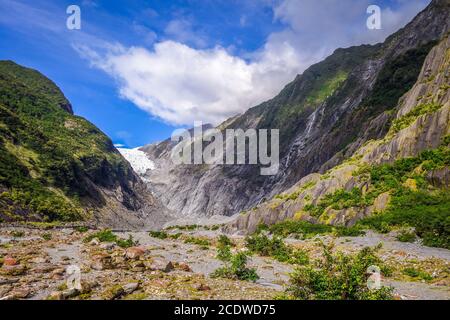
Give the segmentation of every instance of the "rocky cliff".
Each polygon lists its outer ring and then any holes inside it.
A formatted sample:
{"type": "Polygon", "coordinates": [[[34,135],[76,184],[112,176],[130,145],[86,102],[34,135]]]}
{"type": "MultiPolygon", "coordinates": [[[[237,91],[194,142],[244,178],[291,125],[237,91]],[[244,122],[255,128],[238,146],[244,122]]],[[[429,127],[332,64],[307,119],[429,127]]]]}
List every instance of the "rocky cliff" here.
{"type": "Polygon", "coordinates": [[[385,137],[399,100],[416,82],[426,56],[435,44],[442,40],[449,29],[450,4],[445,0],[434,0],[430,5],[405,27],[386,39],[384,43],[372,46],[366,45],[337,50],[322,62],[312,66],[283,89],[278,96],[249,110],[245,113],[228,120],[218,127],[223,130],[230,128],[280,129],[280,170],[276,176],[260,176],[258,166],[218,166],[208,165],[186,166],[174,166],[168,157],[173,146],[169,141],[143,148],[158,167],[145,177],[150,181],[152,191],[165,205],[179,216],[191,217],[221,215],[231,215],[248,210],[287,189],[297,185],[298,181],[313,172],[324,172],[338,165],[353,155],[357,149],[370,140],[385,137]]]}
{"type": "MultiPolygon", "coordinates": [[[[420,212],[423,219],[441,221],[442,242],[448,244],[448,226],[445,222],[450,212],[449,184],[450,172],[450,93],[449,89],[450,65],[450,40],[447,34],[428,54],[415,85],[401,98],[396,108],[392,111],[388,111],[394,118],[386,135],[382,138],[368,141],[358,148],[346,161],[322,174],[316,173],[308,175],[288,190],[248,212],[237,217],[235,221],[225,228],[230,231],[239,230],[254,232],[259,224],[273,224],[285,219],[304,220],[315,223],[352,226],[361,219],[379,213],[387,212],[393,216],[397,212],[405,217],[416,210],[420,212]]],[[[376,126],[378,122],[374,121],[372,125],[376,126]]],[[[417,220],[422,218],[416,215],[417,220]]]]}
{"type": "Polygon", "coordinates": [[[0,61],[0,221],[68,221],[89,220],[101,225],[115,226],[121,228],[151,226],[158,226],[167,220],[167,212],[149,193],[146,186],[134,172],[128,163],[114,147],[110,139],[97,128],[86,120],[73,114],[71,105],[56,85],[50,80],[38,72],[18,65],[10,61],[0,61]]]}

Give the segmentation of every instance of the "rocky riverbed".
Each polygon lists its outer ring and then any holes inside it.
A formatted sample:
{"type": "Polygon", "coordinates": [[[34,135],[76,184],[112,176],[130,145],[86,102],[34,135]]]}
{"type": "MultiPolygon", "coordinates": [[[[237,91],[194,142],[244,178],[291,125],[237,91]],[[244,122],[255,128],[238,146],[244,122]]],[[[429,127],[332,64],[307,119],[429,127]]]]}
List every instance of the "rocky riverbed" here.
{"type": "MultiPolygon", "coordinates": [[[[223,264],[216,257],[217,252],[216,245],[220,231],[202,230],[170,230],[171,238],[161,239],[150,236],[147,232],[114,232],[120,239],[133,239],[134,245],[125,249],[112,242],[100,242],[97,238],[88,239],[96,231],[87,231],[74,228],[59,228],[1,227],[0,232],[0,299],[180,299],[273,299],[281,294],[289,280],[289,273],[293,271],[293,265],[279,262],[269,257],[251,256],[248,265],[256,269],[260,279],[255,282],[213,278],[209,275],[223,264]],[[81,286],[79,290],[67,287],[68,266],[77,266],[81,273],[81,286]],[[199,239],[202,241],[186,241],[186,239],[199,239]]],[[[398,299],[450,299],[450,250],[430,248],[415,244],[397,242],[393,236],[370,233],[360,237],[333,238],[329,236],[319,238],[324,243],[335,242],[335,250],[354,253],[366,246],[374,246],[383,242],[379,255],[382,259],[394,267],[392,276],[383,280],[383,284],[393,286],[398,299]],[[430,276],[425,279],[405,275],[402,270],[409,267],[415,267],[430,276]]],[[[307,251],[311,257],[321,254],[316,238],[308,240],[287,239],[286,242],[293,246],[307,251]]],[[[235,235],[232,239],[236,244],[236,251],[243,247],[243,238],[235,235]]]]}

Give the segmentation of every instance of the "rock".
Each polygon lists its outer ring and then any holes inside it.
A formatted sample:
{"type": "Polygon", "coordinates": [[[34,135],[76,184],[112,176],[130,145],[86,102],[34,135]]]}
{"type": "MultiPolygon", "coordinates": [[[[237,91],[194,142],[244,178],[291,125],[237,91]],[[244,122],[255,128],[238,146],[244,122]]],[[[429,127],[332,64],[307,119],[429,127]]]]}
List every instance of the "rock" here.
{"type": "Polygon", "coordinates": [[[18,282],[19,280],[18,278],[10,279],[12,278],[8,279],[4,278],[0,278],[0,286],[2,285],[13,284],[18,282]]]}
{"type": "Polygon", "coordinates": [[[22,275],[25,273],[26,269],[23,265],[14,265],[10,266],[6,265],[3,265],[1,269],[0,267],[0,274],[11,276],[17,276],[22,275]]]}
{"type": "Polygon", "coordinates": [[[56,269],[51,272],[51,276],[55,276],[56,275],[60,276],[64,275],[65,271],[65,269],[63,268],[58,268],[56,269]]]}
{"type": "Polygon", "coordinates": [[[70,289],[69,289],[62,292],[62,299],[67,299],[78,296],[80,293],[80,291],[74,288],[70,289]]]}
{"type": "Polygon", "coordinates": [[[89,243],[89,245],[94,246],[98,246],[100,243],[100,241],[96,238],[92,239],[89,243]]]}
{"type": "Polygon", "coordinates": [[[189,265],[183,262],[181,263],[179,263],[178,266],[179,269],[186,272],[192,272],[192,270],[189,265]]]}
{"type": "Polygon", "coordinates": [[[9,256],[6,256],[3,261],[3,265],[8,266],[14,266],[18,264],[18,261],[15,259],[9,256]]]}
{"type": "Polygon", "coordinates": [[[162,271],[166,273],[170,272],[170,271],[174,270],[174,265],[170,261],[168,262],[162,259],[158,258],[156,258],[151,262],[150,269],[153,270],[157,270],[162,271]]]}
{"type": "Polygon", "coordinates": [[[33,258],[31,261],[31,262],[36,264],[40,264],[48,262],[48,259],[46,259],[42,257],[35,257],[37,258],[33,258]]]}
{"type": "Polygon", "coordinates": [[[381,212],[385,210],[390,201],[391,197],[388,192],[379,195],[375,200],[373,206],[375,212],[381,212]]]}
{"type": "Polygon", "coordinates": [[[104,254],[99,255],[95,256],[91,264],[91,268],[95,270],[102,270],[109,269],[113,267],[112,260],[111,256],[104,254]]]}
{"type": "Polygon", "coordinates": [[[128,259],[137,259],[144,255],[146,250],[140,247],[129,247],[131,248],[127,248],[125,252],[125,257],[128,259]]]}
{"type": "Polygon", "coordinates": [[[208,285],[202,284],[199,285],[195,288],[199,291],[210,291],[211,289],[208,285]]]}
{"type": "Polygon", "coordinates": [[[132,293],[139,288],[139,283],[137,282],[133,283],[129,283],[125,285],[122,287],[124,292],[124,294],[130,294],[132,293]]]}
{"type": "Polygon", "coordinates": [[[427,173],[426,177],[429,182],[433,185],[440,188],[445,187],[449,187],[450,185],[450,168],[448,167],[443,167],[445,168],[431,170],[431,171],[427,173]]]}
{"type": "Polygon", "coordinates": [[[112,242],[108,242],[106,243],[102,243],[100,246],[100,248],[107,250],[111,250],[115,248],[116,246],[116,244],[112,242]]]}
{"type": "Polygon", "coordinates": [[[18,288],[20,289],[15,289],[9,293],[11,294],[9,295],[13,296],[13,299],[23,299],[27,298],[30,294],[30,290],[27,288],[18,288]]]}
{"type": "Polygon", "coordinates": [[[49,300],[63,300],[63,297],[62,292],[58,291],[55,291],[51,293],[50,294],[47,298],[49,300]]]}

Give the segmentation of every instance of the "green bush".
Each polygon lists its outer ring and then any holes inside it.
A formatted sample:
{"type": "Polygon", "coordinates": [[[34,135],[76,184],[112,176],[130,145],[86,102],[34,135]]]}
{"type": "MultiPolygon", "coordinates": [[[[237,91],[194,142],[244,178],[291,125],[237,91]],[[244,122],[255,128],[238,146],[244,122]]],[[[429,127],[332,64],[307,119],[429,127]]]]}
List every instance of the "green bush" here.
{"type": "Polygon", "coordinates": [[[264,234],[253,234],[252,236],[248,236],[245,238],[246,246],[251,252],[256,253],[262,256],[268,256],[272,257],[278,261],[283,262],[294,264],[304,264],[308,262],[309,258],[307,253],[301,250],[295,250],[289,246],[287,246],[281,238],[277,236],[270,238],[264,234]]]}
{"type": "Polygon", "coordinates": [[[290,280],[290,284],[286,291],[289,297],[305,300],[378,300],[393,299],[392,288],[384,287],[372,290],[368,289],[367,284],[368,276],[367,271],[370,266],[380,265],[381,261],[375,254],[375,249],[365,248],[357,254],[352,255],[348,255],[341,253],[332,254],[331,248],[324,246],[323,259],[317,259],[314,263],[307,266],[299,267],[291,274],[290,280]]]}
{"type": "Polygon", "coordinates": [[[52,235],[50,233],[46,233],[42,235],[42,238],[47,241],[51,240],[52,239],[52,235]]]}
{"type": "Polygon", "coordinates": [[[426,272],[410,267],[403,269],[403,274],[404,274],[412,278],[418,278],[422,280],[429,281],[430,281],[433,279],[431,275],[426,272]]]}
{"type": "Polygon", "coordinates": [[[128,239],[123,239],[114,234],[110,229],[105,229],[92,234],[88,236],[83,239],[83,242],[87,243],[91,241],[95,238],[96,238],[101,242],[113,242],[117,244],[119,246],[123,248],[126,248],[134,246],[138,244],[138,242],[133,240],[133,238],[130,234],[128,239]]]}
{"type": "Polygon", "coordinates": [[[185,239],[184,242],[188,244],[193,244],[201,246],[206,246],[206,247],[211,245],[210,241],[206,239],[203,239],[190,236],[185,239]]]}
{"type": "Polygon", "coordinates": [[[411,243],[415,241],[416,239],[416,235],[414,232],[410,231],[403,230],[397,235],[396,239],[401,242],[409,242],[411,243]]]}
{"type": "MultiPolygon", "coordinates": [[[[265,229],[278,236],[286,237],[292,234],[296,235],[300,238],[309,238],[315,236],[319,234],[323,234],[332,232],[333,228],[332,226],[321,224],[315,224],[305,221],[289,220],[285,220],[268,227],[266,225],[265,229]]],[[[265,228],[262,226],[258,230],[262,230],[265,228]]]]}
{"type": "Polygon", "coordinates": [[[168,234],[164,231],[150,231],[149,234],[151,237],[161,239],[166,239],[168,238],[168,234]]]}

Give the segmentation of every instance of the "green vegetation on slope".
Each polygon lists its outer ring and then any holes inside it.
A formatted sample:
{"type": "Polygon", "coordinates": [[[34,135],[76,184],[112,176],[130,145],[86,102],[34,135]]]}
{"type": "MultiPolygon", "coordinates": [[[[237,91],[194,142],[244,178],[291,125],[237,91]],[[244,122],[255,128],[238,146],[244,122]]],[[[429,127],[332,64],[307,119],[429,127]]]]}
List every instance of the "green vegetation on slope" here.
{"type": "Polygon", "coordinates": [[[440,189],[430,184],[426,177],[430,171],[450,166],[450,148],[444,144],[437,149],[424,151],[416,157],[400,159],[391,164],[386,164],[375,166],[367,166],[359,171],[355,175],[371,184],[368,191],[364,193],[359,188],[354,188],[348,191],[340,189],[331,194],[327,194],[314,205],[308,205],[303,209],[312,216],[320,218],[328,207],[338,210],[349,208],[362,208],[372,205],[377,196],[388,191],[392,197],[390,204],[385,212],[363,219],[356,226],[374,228],[380,231],[387,231],[393,226],[407,226],[414,227],[418,236],[422,238],[425,245],[450,248],[450,195],[447,188],[440,189]]]}
{"type": "Polygon", "coordinates": [[[128,164],[114,148],[111,141],[98,129],[87,121],[71,114],[70,104],[54,83],[36,71],[19,66],[9,61],[0,61],[0,220],[70,221],[84,218],[90,214],[85,208],[104,205],[104,201],[96,186],[111,188],[119,184],[127,191],[127,182],[131,177],[131,170],[128,164]]]}
{"type": "Polygon", "coordinates": [[[429,52],[436,44],[436,42],[431,42],[417,48],[409,50],[403,54],[390,61],[383,67],[378,76],[371,93],[363,102],[363,106],[370,106],[371,110],[381,109],[392,109],[397,105],[399,98],[412,88],[417,79],[425,59],[429,52]]]}

